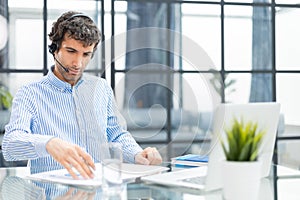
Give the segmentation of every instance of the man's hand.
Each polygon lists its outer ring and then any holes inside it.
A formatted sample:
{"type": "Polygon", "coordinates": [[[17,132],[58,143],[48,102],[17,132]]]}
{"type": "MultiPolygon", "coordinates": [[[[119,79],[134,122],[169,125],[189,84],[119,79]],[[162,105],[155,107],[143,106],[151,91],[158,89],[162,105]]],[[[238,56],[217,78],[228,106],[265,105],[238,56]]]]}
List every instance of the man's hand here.
{"type": "Polygon", "coordinates": [[[135,163],[139,164],[150,165],[157,165],[162,163],[162,158],[160,154],[157,150],[156,148],[148,147],[147,148],[142,151],[143,152],[138,153],[135,157],[135,163]]]}
{"type": "Polygon", "coordinates": [[[93,161],[92,160],[91,156],[84,151],[77,145],[66,142],[58,138],[54,138],[50,140],[49,140],[46,146],[46,148],[49,154],[57,161],[63,165],[74,179],[78,179],[78,177],[74,171],[72,170],[72,166],[73,167],[79,172],[81,176],[87,179],[89,178],[93,178],[94,176],[93,172],[92,172],[91,168],[95,170],[95,165],[93,161]]]}
{"type": "Polygon", "coordinates": [[[94,191],[84,191],[79,189],[71,188],[62,196],[58,196],[60,197],[55,198],[55,200],[71,200],[69,199],[76,200],[84,200],[82,199],[89,200],[93,200],[95,196],[96,192],[94,191]]]}

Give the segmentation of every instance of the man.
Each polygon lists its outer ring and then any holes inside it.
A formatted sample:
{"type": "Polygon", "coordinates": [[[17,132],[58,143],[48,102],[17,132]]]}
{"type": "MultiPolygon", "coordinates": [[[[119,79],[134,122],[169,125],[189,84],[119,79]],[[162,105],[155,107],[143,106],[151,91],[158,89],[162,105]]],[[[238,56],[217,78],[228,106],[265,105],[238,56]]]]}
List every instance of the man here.
{"type": "Polygon", "coordinates": [[[163,161],[158,151],[154,148],[141,149],[129,132],[123,129],[118,122],[117,113],[115,109],[113,92],[105,80],[100,78],[83,74],[83,72],[93,56],[101,37],[99,29],[89,17],[81,13],[75,12],[66,12],[54,23],[49,36],[52,43],[49,47],[49,51],[54,57],[55,65],[51,67],[47,75],[41,80],[22,87],[15,96],[13,104],[10,122],[5,128],[5,133],[2,145],[3,153],[5,160],[30,160],[31,169],[32,173],[63,167],[67,169],[73,178],[77,179],[76,170],[85,178],[93,178],[92,169],[95,169],[94,162],[101,162],[101,156],[100,143],[107,142],[117,142],[122,144],[124,161],[142,164],[159,164],[163,161]]]}

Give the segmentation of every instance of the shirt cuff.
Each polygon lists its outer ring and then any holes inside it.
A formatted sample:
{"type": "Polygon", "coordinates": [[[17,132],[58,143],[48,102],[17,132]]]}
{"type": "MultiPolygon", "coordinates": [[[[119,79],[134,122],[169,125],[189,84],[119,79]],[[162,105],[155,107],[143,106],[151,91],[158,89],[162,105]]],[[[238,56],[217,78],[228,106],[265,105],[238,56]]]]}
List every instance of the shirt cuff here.
{"type": "Polygon", "coordinates": [[[143,149],[139,146],[134,147],[136,148],[131,148],[130,150],[126,150],[123,155],[124,161],[125,162],[131,163],[135,163],[135,157],[138,153],[142,152],[143,149]]]}
{"type": "Polygon", "coordinates": [[[46,145],[50,139],[54,138],[54,136],[39,135],[38,134],[35,138],[33,143],[35,148],[36,153],[38,156],[39,157],[45,157],[49,155],[48,151],[46,149],[46,145]]]}

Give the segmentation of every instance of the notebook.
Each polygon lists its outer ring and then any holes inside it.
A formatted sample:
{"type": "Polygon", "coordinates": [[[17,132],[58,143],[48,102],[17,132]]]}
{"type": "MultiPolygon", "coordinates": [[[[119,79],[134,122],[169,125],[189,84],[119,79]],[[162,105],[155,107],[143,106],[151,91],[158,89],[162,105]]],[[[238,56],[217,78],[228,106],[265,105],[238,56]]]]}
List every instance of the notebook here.
{"type": "Polygon", "coordinates": [[[261,174],[261,178],[268,176],[270,172],[275,142],[280,110],[280,103],[267,103],[230,104],[220,104],[214,112],[213,131],[213,135],[211,145],[211,150],[209,154],[209,158],[208,165],[199,167],[179,170],[161,174],[147,176],[142,178],[141,180],[149,183],[153,183],[171,186],[185,187],[209,191],[216,190],[222,188],[222,183],[221,164],[225,157],[218,139],[219,135],[215,133],[224,134],[224,125],[230,125],[234,117],[238,118],[242,116],[245,121],[251,120],[258,123],[258,127],[265,129],[266,133],[261,144],[260,154],[259,158],[263,163],[261,174]]]}
{"type": "Polygon", "coordinates": [[[208,155],[203,156],[196,154],[188,154],[186,155],[180,156],[172,158],[171,160],[171,164],[181,167],[188,166],[202,166],[207,165],[208,161],[208,155]]]}

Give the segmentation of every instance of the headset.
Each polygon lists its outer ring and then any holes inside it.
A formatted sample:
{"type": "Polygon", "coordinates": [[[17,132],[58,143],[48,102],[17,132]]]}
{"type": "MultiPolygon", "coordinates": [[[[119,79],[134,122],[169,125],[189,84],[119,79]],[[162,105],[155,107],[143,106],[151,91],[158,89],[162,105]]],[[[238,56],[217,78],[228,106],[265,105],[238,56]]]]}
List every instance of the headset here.
{"type": "MultiPolygon", "coordinates": [[[[48,49],[51,54],[53,55],[54,59],[67,73],[69,72],[68,68],[64,67],[55,57],[55,54],[54,54],[57,49],[58,49],[58,45],[54,42],[52,42],[51,45],[48,45],[48,49]]],[[[92,21],[93,21],[90,17],[86,15],[81,13],[76,13],[78,14],[74,14],[70,16],[70,17],[63,21],[69,21],[74,18],[77,17],[83,17],[87,18],[92,21]]]]}

